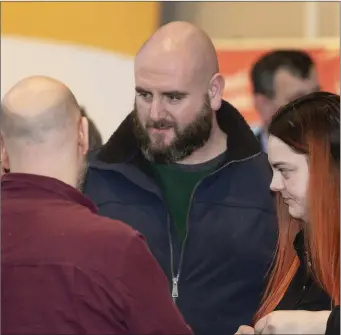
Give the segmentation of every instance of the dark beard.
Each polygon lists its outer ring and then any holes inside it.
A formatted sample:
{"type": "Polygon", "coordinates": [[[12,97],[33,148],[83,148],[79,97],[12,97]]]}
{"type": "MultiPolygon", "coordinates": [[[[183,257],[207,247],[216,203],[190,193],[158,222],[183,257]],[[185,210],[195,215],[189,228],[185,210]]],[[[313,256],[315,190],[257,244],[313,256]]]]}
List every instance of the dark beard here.
{"type": "Polygon", "coordinates": [[[156,121],[148,121],[146,127],[152,127],[161,129],[169,126],[173,127],[175,137],[170,145],[158,148],[153,148],[146,128],[141,123],[137,113],[136,104],[133,112],[134,134],[139,144],[142,153],[148,161],[153,162],[167,164],[180,161],[189,156],[195,151],[204,146],[207,142],[211,135],[213,111],[210,106],[209,96],[206,96],[205,102],[200,111],[196,119],[184,128],[185,129],[180,130],[177,124],[164,119],[156,121]]]}

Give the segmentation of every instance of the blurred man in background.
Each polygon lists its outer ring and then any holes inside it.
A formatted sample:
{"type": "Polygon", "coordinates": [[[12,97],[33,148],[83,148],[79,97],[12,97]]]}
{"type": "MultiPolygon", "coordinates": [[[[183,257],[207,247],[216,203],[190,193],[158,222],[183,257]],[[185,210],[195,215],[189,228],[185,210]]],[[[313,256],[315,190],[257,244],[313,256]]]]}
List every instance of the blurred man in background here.
{"type": "Polygon", "coordinates": [[[277,50],[268,53],[261,57],[253,66],[251,72],[251,78],[253,89],[255,107],[260,116],[263,126],[257,133],[257,137],[261,143],[263,150],[267,153],[267,127],[273,116],[280,107],[301,96],[320,90],[320,86],[315,66],[312,59],[306,52],[295,50],[277,50]]]}
{"type": "Polygon", "coordinates": [[[225,82],[219,71],[217,56],[212,41],[203,31],[186,22],[173,22],[160,28],[142,47],[135,59],[135,107],[104,146],[90,160],[84,191],[97,205],[101,214],[124,221],[145,235],[149,246],[168,278],[173,299],[196,335],[233,334],[243,320],[249,324],[259,304],[264,284],[264,278],[273,256],[277,226],[272,197],[269,190],[271,174],[266,156],[261,153],[260,144],[239,112],[227,102],[222,100],[225,82]]]}
{"type": "Polygon", "coordinates": [[[82,116],[76,99],[67,87],[51,78],[41,77],[30,77],[19,82],[5,96],[1,105],[0,119],[1,129],[1,154],[4,166],[12,171],[1,178],[1,334],[187,334],[191,333],[169,295],[167,279],[148,249],[142,235],[121,222],[98,216],[94,204],[76,189],[81,185],[85,170],[85,159],[88,149],[88,121],[82,116]]]}

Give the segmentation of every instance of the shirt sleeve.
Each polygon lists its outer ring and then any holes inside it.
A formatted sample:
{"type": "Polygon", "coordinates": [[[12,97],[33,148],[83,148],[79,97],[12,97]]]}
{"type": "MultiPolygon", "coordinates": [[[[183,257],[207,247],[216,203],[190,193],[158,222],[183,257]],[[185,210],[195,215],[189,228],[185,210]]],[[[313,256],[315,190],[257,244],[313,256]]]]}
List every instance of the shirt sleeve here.
{"type": "Polygon", "coordinates": [[[340,335],[340,306],[336,306],[332,311],[329,317],[327,322],[327,326],[325,335],[340,335]]]}
{"type": "Polygon", "coordinates": [[[127,250],[126,255],[121,283],[123,287],[127,308],[126,323],[130,334],[179,334],[183,335],[188,334],[192,334],[190,327],[185,323],[184,319],[173,302],[170,295],[168,281],[157,262],[154,258],[141,235],[136,234],[129,246],[127,250]]]}

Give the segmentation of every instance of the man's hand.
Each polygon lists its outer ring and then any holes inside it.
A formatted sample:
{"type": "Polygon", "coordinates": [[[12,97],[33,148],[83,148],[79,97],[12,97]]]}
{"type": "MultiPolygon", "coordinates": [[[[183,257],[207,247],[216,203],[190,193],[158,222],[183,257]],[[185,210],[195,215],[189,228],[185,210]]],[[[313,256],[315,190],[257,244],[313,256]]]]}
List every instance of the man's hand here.
{"type": "Polygon", "coordinates": [[[325,334],[327,322],[331,311],[320,311],[316,312],[306,311],[298,311],[275,311],[271,313],[264,317],[256,323],[255,328],[255,334],[317,334],[325,334]]]}
{"type": "Polygon", "coordinates": [[[244,334],[255,334],[255,332],[253,328],[252,327],[243,325],[244,326],[240,326],[235,335],[244,334]]]}

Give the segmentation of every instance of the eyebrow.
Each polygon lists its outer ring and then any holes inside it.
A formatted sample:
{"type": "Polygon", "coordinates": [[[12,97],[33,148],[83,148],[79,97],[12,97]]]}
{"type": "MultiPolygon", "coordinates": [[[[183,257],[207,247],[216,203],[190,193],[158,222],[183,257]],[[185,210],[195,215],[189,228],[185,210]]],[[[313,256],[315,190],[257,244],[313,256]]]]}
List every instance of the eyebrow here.
{"type": "Polygon", "coordinates": [[[187,96],[188,94],[187,92],[173,91],[169,91],[167,92],[163,92],[162,95],[167,96],[174,96],[182,98],[187,96]]]}
{"type": "Polygon", "coordinates": [[[142,88],[137,86],[136,88],[135,86],[135,91],[138,93],[152,93],[150,92],[149,92],[146,90],[142,88]]]}
{"type": "Polygon", "coordinates": [[[270,163],[273,167],[278,169],[279,168],[284,166],[286,167],[290,166],[290,164],[286,162],[284,162],[278,161],[280,162],[271,163],[270,161],[270,163]]]}
{"type": "MultiPolygon", "coordinates": [[[[165,91],[161,93],[164,96],[173,96],[184,97],[188,95],[190,93],[184,92],[180,92],[182,91],[173,90],[175,91],[165,91]]],[[[137,93],[150,93],[151,95],[151,92],[147,90],[137,86],[135,89],[137,93]]]]}

